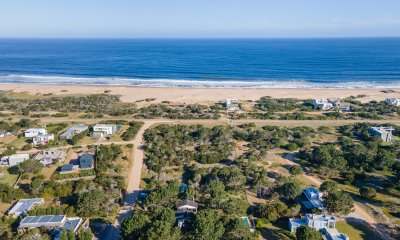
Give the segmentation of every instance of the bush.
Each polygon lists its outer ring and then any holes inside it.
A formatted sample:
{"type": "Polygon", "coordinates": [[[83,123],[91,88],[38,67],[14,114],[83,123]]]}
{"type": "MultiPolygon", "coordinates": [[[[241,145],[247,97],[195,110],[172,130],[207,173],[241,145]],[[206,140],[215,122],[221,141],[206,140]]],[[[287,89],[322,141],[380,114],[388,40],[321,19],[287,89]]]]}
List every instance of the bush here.
{"type": "Polygon", "coordinates": [[[293,175],[299,175],[304,173],[303,168],[302,170],[301,166],[297,165],[292,166],[289,170],[289,173],[293,175]]]}
{"type": "Polygon", "coordinates": [[[359,188],[359,192],[361,196],[367,199],[372,199],[376,197],[376,191],[375,189],[370,187],[364,187],[366,186],[359,188]]]}
{"type": "Polygon", "coordinates": [[[136,135],[140,129],[143,125],[145,123],[141,122],[133,121],[129,123],[130,127],[121,135],[121,137],[124,141],[128,141],[133,139],[136,135]]]}
{"type": "Polygon", "coordinates": [[[32,149],[32,145],[31,144],[28,144],[24,145],[21,149],[21,151],[27,151],[32,149]]]}

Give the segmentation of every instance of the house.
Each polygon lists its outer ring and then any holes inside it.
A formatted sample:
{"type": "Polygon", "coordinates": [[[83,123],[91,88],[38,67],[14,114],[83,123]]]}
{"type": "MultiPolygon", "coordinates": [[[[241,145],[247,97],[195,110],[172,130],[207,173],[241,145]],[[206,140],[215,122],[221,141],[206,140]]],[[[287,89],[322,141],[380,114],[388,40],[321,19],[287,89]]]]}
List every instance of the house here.
{"type": "Polygon", "coordinates": [[[370,133],[375,136],[380,137],[383,141],[388,142],[392,142],[392,133],[394,129],[391,127],[385,127],[379,126],[381,127],[371,127],[369,130],[370,133]]]}
{"type": "Polygon", "coordinates": [[[324,209],[323,204],[323,193],[322,193],[315,188],[313,187],[308,187],[303,190],[303,194],[307,197],[308,200],[314,208],[322,210],[324,209]]]}
{"type": "Polygon", "coordinates": [[[344,112],[350,112],[351,110],[351,106],[348,104],[341,104],[339,107],[339,111],[344,112]]]}
{"type": "Polygon", "coordinates": [[[73,231],[76,234],[80,228],[88,224],[88,222],[84,223],[82,218],[76,217],[67,218],[66,215],[46,215],[42,216],[28,216],[21,220],[20,224],[18,228],[20,231],[25,229],[34,228],[50,228],[55,230],[52,234],[56,240],[61,238],[61,233],[62,229],[73,231]]]}
{"type": "Polygon", "coordinates": [[[40,135],[45,135],[47,134],[47,130],[43,128],[31,128],[24,131],[24,136],[28,138],[30,138],[40,135]]]}
{"type": "Polygon", "coordinates": [[[88,129],[88,126],[83,124],[78,124],[73,126],[61,134],[60,134],[59,138],[62,139],[72,139],[72,137],[88,129]]]}
{"type": "Polygon", "coordinates": [[[51,140],[54,140],[54,134],[40,134],[38,135],[33,137],[32,140],[32,144],[35,145],[44,145],[48,144],[51,140]]]}
{"type": "Polygon", "coordinates": [[[181,228],[185,223],[185,222],[190,221],[191,218],[197,213],[198,203],[195,202],[190,200],[184,200],[179,202],[175,205],[176,209],[175,214],[178,226],[179,227],[181,228]]]}
{"type": "Polygon", "coordinates": [[[29,159],[29,154],[16,154],[9,156],[5,156],[1,158],[1,165],[9,166],[10,167],[17,165],[29,159]]]}
{"type": "Polygon", "coordinates": [[[398,107],[400,106],[400,98],[388,98],[384,101],[389,105],[390,105],[398,107]]]}
{"type": "Polygon", "coordinates": [[[228,111],[232,112],[240,110],[240,106],[239,102],[235,99],[227,99],[225,103],[225,106],[227,110],[228,111]]]}
{"type": "Polygon", "coordinates": [[[46,149],[39,153],[33,158],[38,161],[44,166],[49,166],[53,164],[55,160],[56,161],[63,161],[65,157],[65,152],[61,150],[55,149],[46,149]]]}
{"type": "Polygon", "coordinates": [[[324,234],[327,239],[332,240],[349,240],[349,237],[347,235],[339,233],[335,228],[336,220],[333,216],[320,215],[312,214],[305,214],[307,215],[303,218],[299,219],[290,218],[289,221],[289,228],[291,232],[296,232],[297,228],[301,226],[307,226],[315,229],[316,230],[320,231],[324,234]]]}
{"type": "Polygon", "coordinates": [[[52,231],[51,235],[55,237],[52,238],[55,240],[61,240],[61,234],[63,229],[65,229],[67,231],[72,231],[76,234],[78,231],[78,230],[82,228],[85,229],[88,227],[88,221],[85,222],[81,219],[83,218],[76,217],[72,217],[70,218],[66,218],[66,222],[60,227],[52,231]]]}
{"type": "Polygon", "coordinates": [[[319,108],[324,111],[331,110],[334,106],[334,105],[331,101],[330,99],[314,99],[312,100],[312,104],[315,108],[319,108]]]}
{"type": "Polygon", "coordinates": [[[14,218],[16,218],[22,215],[26,215],[28,211],[32,210],[36,205],[43,205],[44,203],[44,199],[42,198],[36,198],[32,199],[22,199],[17,202],[8,212],[7,214],[9,215],[13,215],[14,218]]]}
{"type": "Polygon", "coordinates": [[[73,164],[66,164],[62,166],[60,170],[60,174],[67,174],[72,173],[75,168],[73,164]]]}
{"type": "Polygon", "coordinates": [[[110,135],[115,133],[116,131],[117,133],[117,125],[113,124],[96,124],[93,128],[93,132],[96,133],[103,133],[105,135],[110,135]]]}
{"type": "Polygon", "coordinates": [[[198,203],[195,202],[190,200],[184,200],[179,202],[175,205],[177,210],[177,211],[188,212],[190,212],[197,213],[198,203]]]}
{"type": "Polygon", "coordinates": [[[94,155],[90,154],[84,154],[79,157],[79,167],[81,170],[92,169],[94,166],[94,155]]]}

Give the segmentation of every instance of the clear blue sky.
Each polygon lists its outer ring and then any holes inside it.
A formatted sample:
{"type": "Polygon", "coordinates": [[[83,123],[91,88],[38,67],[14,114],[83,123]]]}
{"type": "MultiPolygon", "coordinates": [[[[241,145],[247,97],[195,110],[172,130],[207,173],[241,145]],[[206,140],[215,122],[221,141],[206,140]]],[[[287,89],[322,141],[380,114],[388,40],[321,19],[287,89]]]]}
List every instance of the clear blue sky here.
{"type": "Polygon", "coordinates": [[[400,0],[1,0],[0,5],[0,37],[113,37],[140,38],[147,37],[151,38],[208,37],[325,37],[368,36],[400,36],[400,0]]]}

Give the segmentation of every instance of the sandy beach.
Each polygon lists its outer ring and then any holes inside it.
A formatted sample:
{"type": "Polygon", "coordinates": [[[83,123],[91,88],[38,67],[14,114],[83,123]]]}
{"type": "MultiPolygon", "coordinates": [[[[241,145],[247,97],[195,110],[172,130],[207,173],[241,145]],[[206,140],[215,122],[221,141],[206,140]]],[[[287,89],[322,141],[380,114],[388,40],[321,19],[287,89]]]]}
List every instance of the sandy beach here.
{"type": "Polygon", "coordinates": [[[148,98],[155,98],[155,102],[168,101],[178,103],[206,103],[224,100],[227,98],[235,98],[239,100],[256,100],[263,96],[269,96],[273,98],[296,98],[300,99],[319,98],[343,98],[351,96],[364,95],[366,96],[358,99],[363,102],[374,100],[384,100],[385,98],[392,97],[400,98],[400,89],[381,89],[377,88],[373,89],[322,89],[288,88],[284,89],[274,88],[264,88],[260,89],[246,88],[167,88],[145,87],[112,86],[76,85],[53,85],[31,84],[0,84],[0,91],[12,91],[20,93],[26,93],[34,95],[51,93],[55,95],[76,94],[97,94],[107,92],[111,94],[116,94],[121,95],[122,102],[134,102],[148,98]]]}

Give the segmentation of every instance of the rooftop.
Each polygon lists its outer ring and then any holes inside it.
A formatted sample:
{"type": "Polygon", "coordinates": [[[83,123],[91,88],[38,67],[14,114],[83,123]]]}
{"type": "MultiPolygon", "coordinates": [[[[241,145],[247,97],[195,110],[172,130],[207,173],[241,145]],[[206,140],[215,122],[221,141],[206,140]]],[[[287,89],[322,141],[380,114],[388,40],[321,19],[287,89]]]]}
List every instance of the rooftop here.
{"type": "Polygon", "coordinates": [[[60,172],[68,172],[73,170],[74,165],[72,164],[66,164],[62,166],[60,170],[60,172]]]}
{"type": "Polygon", "coordinates": [[[17,215],[24,214],[33,208],[35,204],[40,204],[40,205],[44,203],[44,199],[42,198],[34,198],[32,199],[22,199],[17,202],[8,212],[9,215],[13,214],[17,215]]]}
{"type": "Polygon", "coordinates": [[[84,154],[79,157],[79,162],[80,168],[84,169],[85,168],[92,168],[94,160],[94,156],[91,154],[84,154]]]}
{"type": "Polygon", "coordinates": [[[183,200],[183,201],[176,203],[176,208],[178,208],[188,205],[192,207],[198,208],[198,203],[195,202],[190,200],[183,200]]]}
{"type": "Polygon", "coordinates": [[[46,215],[42,216],[28,216],[21,220],[19,227],[21,228],[40,227],[59,227],[64,223],[66,219],[66,215],[46,215]]]}
{"type": "Polygon", "coordinates": [[[393,131],[394,129],[391,127],[385,127],[379,126],[381,127],[373,127],[369,128],[377,132],[382,133],[388,133],[393,131]]]}

